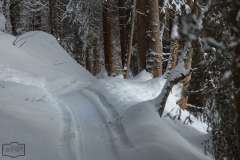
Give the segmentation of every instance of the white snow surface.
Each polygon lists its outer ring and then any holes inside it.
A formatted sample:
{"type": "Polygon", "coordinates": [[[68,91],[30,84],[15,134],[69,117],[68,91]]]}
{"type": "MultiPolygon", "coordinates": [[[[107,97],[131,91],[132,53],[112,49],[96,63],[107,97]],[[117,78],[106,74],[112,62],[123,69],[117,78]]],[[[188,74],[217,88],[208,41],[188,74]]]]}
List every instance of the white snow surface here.
{"type": "Polygon", "coordinates": [[[3,14],[0,14],[0,31],[4,31],[5,30],[5,26],[6,20],[3,14]]]}
{"type": "MultiPolygon", "coordinates": [[[[158,96],[166,80],[161,77],[154,79],[144,70],[137,76],[131,79],[125,80],[120,77],[106,77],[106,72],[99,73],[98,80],[72,59],[62,48],[53,36],[43,32],[29,32],[17,38],[6,34],[0,33],[0,112],[0,144],[8,144],[12,142],[17,142],[21,144],[25,144],[25,156],[20,156],[16,159],[23,160],[124,160],[203,160],[212,159],[204,155],[201,143],[208,138],[208,134],[204,133],[207,125],[201,123],[194,119],[193,125],[183,125],[183,121],[172,120],[168,117],[164,117],[160,118],[154,105],[150,103],[150,100],[158,96]],[[15,46],[12,43],[17,42],[15,46]]],[[[172,110],[176,111],[178,107],[176,103],[180,96],[181,84],[175,85],[168,99],[166,108],[164,115],[172,110]]],[[[186,111],[182,111],[182,120],[190,114],[186,111]]],[[[7,156],[0,156],[0,160],[11,159],[7,156]]]]}

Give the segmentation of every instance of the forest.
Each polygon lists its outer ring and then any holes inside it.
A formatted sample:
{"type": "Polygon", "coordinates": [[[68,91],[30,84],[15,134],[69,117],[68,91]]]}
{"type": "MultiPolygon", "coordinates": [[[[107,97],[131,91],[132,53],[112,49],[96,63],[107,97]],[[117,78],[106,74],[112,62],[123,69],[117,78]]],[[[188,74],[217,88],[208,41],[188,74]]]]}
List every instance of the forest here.
{"type": "MultiPolygon", "coordinates": [[[[235,0],[0,0],[0,13],[4,15],[6,22],[3,32],[17,37],[13,44],[20,48],[25,45],[26,39],[17,39],[21,35],[30,31],[44,31],[54,36],[59,43],[77,63],[84,67],[94,76],[104,72],[110,77],[121,77],[126,79],[134,77],[144,70],[152,74],[152,78],[163,77],[166,82],[161,92],[154,102],[157,107],[159,116],[162,117],[168,97],[174,85],[182,83],[181,96],[177,104],[182,110],[186,110],[198,120],[207,124],[210,137],[203,142],[205,154],[210,154],[217,160],[240,160],[240,39],[240,0],[235,0]]],[[[172,119],[181,118],[181,111],[174,116],[167,114],[172,119]]],[[[192,122],[191,117],[187,117],[185,121],[192,122]]]]}

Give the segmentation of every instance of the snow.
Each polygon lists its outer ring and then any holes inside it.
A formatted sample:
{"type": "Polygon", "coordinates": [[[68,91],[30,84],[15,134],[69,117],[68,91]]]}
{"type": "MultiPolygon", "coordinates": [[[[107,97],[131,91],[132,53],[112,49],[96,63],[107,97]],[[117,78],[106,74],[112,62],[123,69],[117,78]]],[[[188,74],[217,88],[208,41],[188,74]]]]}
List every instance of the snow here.
{"type": "MultiPolygon", "coordinates": [[[[125,80],[122,76],[114,77],[107,77],[105,69],[95,78],[87,71],[73,60],[62,48],[54,37],[44,32],[29,32],[17,38],[6,34],[0,36],[0,96],[0,123],[1,127],[0,132],[0,144],[7,144],[13,142],[17,142],[26,146],[25,156],[18,157],[18,159],[29,160],[40,160],[44,159],[59,160],[73,160],[77,159],[86,160],[155,160],[163,159],[174,160],[178,159],[191,160],[197,160],[212,159],[203,154],[203,147],[201,144],[209,135],[205,133],[206,125],[193,118],[194,122],[192,126],[183,125],[183,121],[172,120],[168,117],[164,117],[160,118],[153,103],[149,100],[156,98],[159,94],[166,81],[163,77],[153,79],[150,73],[143,71],[135,77],[125,80]],[[13,41],[17,42],[14,47],[13,41]]],[[[176,111],[179,107],[176,105],[176,101],[180,98],[181,84],[178,84],[173,87],[168,99],[166,108],[164,115],[172,110],[176,111]]],[[[186,111],[182,111],[182,120],[190,114],[186,111]]],[[[6,155],[0,159],[9,159],[6,155]]]]}
{"type": "Polygon", "coordinates": [[[177,39],[179,39],[178,28],[178,16],[175,15],[174,22],[172,27],[171,38],[172,40],[177,39]]]}
{"type": "Polygon", "coordinates": [[[231,75],[232,74],[230,70],[228,71],[226,71],[223,76],[222,79],[229,79],[231,75]]]}
{"type": "Polygon", "coordinates": [[[4,16],[2,15],[4,14],[0,14],[0,31],[4,31],[5,29],[5,24],[6,20],[4,16]]]}

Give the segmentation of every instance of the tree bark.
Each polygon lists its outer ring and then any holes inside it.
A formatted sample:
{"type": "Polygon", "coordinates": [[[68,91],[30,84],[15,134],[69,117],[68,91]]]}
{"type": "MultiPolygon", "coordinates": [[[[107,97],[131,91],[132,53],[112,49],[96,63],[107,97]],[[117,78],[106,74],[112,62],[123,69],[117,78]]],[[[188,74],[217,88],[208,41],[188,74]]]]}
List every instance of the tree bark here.
{"type": "Polygon", "coordinates": [[[158,0],[147,0],[146,9],[146,10],[148,21],[147,26],[148,24],[147,31],[147,53],[148,59],[147,61],[148,65],[147,69],[148,71],[153,73],[153,77],[157,77],[162,75],[162,47],[160,39],[160,30],[159,13],[159,9],[158,0]]]}
{"type": "Polygon", "coordinates": [[[139,24],[137,28],[138,42],[138,46],[137,50],[139,55],[140,69],[140,71],[146,69],[146,56],[147,52],[146,41],[147,22],[146,24],[147,18],[147,16],[145,12],[146,8],[146,5],[145,0],[138,0],[138,5],[137,3],[138,9],[138,14],[137,12],[138,18],[138,24],[139,24]]]}
{"type": "Polygon", "coordinates": [[[58,22],[58,6],[59,8],[57,1],[58,0],[53,0],[54,2],[52,3],[56,3],[54,5],[53,12],[54,10],[53,16],[54,14],[54,29],[55,35],[54,35],[57,39],[58,41],[59,37],[59,33],[58,22]]]}
{"type": "Polygon", "coordinates": [[[178,57],[178,53],[179,41],[177,37],[174,37],[174,32],[178,32],[179,31],[175,31],[176,27],[178,28],[178,17],[174,11],[173,9],[169,9],[169,36],[171,40],[170,51],[170,55],[171,53],[169,60],[170,58],[169,62],[170,60],[170,66],[168,66],[168,71],[167,75],[170,75],[172,71],[176,66],[178,57]]]}
{"type": "Polygon", "coordinates": [[[6,20],[5,25],[5,30],[8,34],[8,22],[7,9],[7,1],[5,0],[3,2],[3,14],[6,20]]]}
{"type": "Polygon", "coordinates": [[[54,36],[55,36],[54,33],[55,35],[54,28],[54,8],[55,4],[53,0],[49,0],[49,5],[48,3],[49,7],[49,11],[50,23],[50,33],[54,36]]]}
{"type": "Polygon", "coordinates": [[[94,43],[93,53],[94,57],[93,70],[93,74],[94,76],[98,74],[99,72],[99,55],[98,51],[97,40],[95,40],[94,43]]]}
{"type": "Polygon", "coordinates": [[[108,2],[104,2],[103,4],[102,2],[102,9],[103,27],[103,31],[104,47],[105,63],[105,67],[107,72],[109,76],[111,76],[113,72],[113,60],[112,43],[111,25],[110,19],[110,15],[109,12],[110,6],[108,2]]]}
{"type": "MultiPolygon", "coordinates": [[[[181,94],[181,98],[179,102],[178,102],[181,109],[184,110],[185,110],[188,100],[188,96],[187,89],[189,86],[191,78],[191,74],[189,74],[189,75],[185,77],[182,83],[183,83],[182,91],[181,94]]],[[[185,69],[190,69],[191,67],[192,62],[192,58],[193,48],[190,48],[186,56],[187,56],[187,59],[185,61],[185,69]]]]}
{"type": "Polygon", "coordinates": [[[92,75],[92,63],[90,59],[88,58],[86,58],[86,68],[92,75]]]}
{"type": "Polygon", "coordinates": [[[240,24],[239,20],[237,23],[237,16],[239,11],[240,13],[240,5],[237,4],[237,2],[234,3],[236,3],[233,10],[231,16],[231,20],[234,28],[236,29],[233,29],[233,33],[235,34],[236,40],[238,40],[238,43],[236,47],[234,52],[234,56],[232,68],[232,72],[234,84],[234,88],[235,87],[237,91],[235,92],[236,110],[237,116],[238,138],[238,153],[240,158],[240,40],[240,24]]]}
{"type": "Polygon", "coordinates": [[[9,9],[10,13],[10,18],[12,33],[12,35],[16,36],[17,34],[18,36],[17,30],[19,26],[20,18],[20,13],[19,2],[20,4],[19,0],[11,0],[9,5],[10,5],[9,9]]]}
{"type": "Polygon", "coordinates": [[[126,64],[127,47],[127,39],[128,41],[127,32],[127,17],[125,5],[125,0],[118,0],[119,14],[119,20],[120,36],[121,53],[122,65],[122,70],[126,64]]]}
{"type": "Polygon", "coordinates": [[[171,63],[168,75],[170,75],[173,70],[176,66],[178,57],[178,53],[179,41],[178,39],[173,39],[171,43],[171,54],[170,63],[171,63]]]}
{"type": "Polygon", "coordinates": [[[130,32],[129,41],[128,48],[127,67],[126,74],[125,72],[124,78],[128,78],[128,74],[130,69],[131,58],[133,38],[134,28],[135,20],[136,4],[136,0],[132,0],[132,5],[131,20],[130,32]]]}
{"type": "MultiPolygon", "coordinates": [[[[184,108],[186,108],[189,96],[188,97],[187,89],[189,86],[191,78],[191,74],[188,75],[188,76],[184,78],[183,82],[183,86],[181,94],[182,95],[180,100],[179,103],[181,109],[184,110],[186,109],[184,108]]],[[[199,11],[198,8],[198,0],[195,0],[193,4],[192,0],[188,0],[188,4],[192,11],[191,11],[192,13],[190,14],[195,14],[196,16],[200,13],[197,12],[199,11]]],[[[185,62],[185,68],[187,69],[191,68],[192,62],[192,60],[193,48],[190,48],[187,54],[187,58],[185,62]]]]}

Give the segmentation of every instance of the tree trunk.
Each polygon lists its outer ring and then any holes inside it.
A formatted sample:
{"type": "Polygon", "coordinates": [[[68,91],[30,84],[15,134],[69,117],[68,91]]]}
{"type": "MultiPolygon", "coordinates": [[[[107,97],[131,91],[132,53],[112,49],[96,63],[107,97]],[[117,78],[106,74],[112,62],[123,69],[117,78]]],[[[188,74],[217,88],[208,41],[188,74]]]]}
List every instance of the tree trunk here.
{"type": "MultiPolygon", "coordinates": [[[[235,57],[233,63],[233,77],[234,85],[237,90],[235,93],[236,108],[237,116],[238,132],[238,148],[239,146],[238,150],[239,156],[240,158],[240,66],[239,68],[240,64],[240,44],[238,44],[235,50],[235,57]]],[[[238,39],[240,39],[240,35],[238,35],[238,39]]],[[[240,31],[240,26],[239,29],[240,31]]]]}
{"type": "Polygon", "coordinates": [[[8,21],[7,8],[7,1],[5,0],[3,2],[3,14],[6,20],[5,25],[5,32],[9,33],[8,32],[8,27],[9,29],[8,25],[8,21]]]}
{"type": "Polygon", "coordinates": [[[128,78],[128,74],[130,69],[131,58],[133,38],[134,28],[135,20],[136,4],[136,0],[132,0],[132,5],[131,20],[130,32],[129,41],[128,48],[127,63],[127,68],[126,72],[124,76],[124,78],[128,78]]]}
{"type": "Polygon", "coordinates": [[[168,67],[168,71],[167,75],[170,75],[172,71],[176,66],[178,57],[178,53],[179,41],[178,37],[175,37],[175,33],[176,31],[178,35],[178,15],[175,14],[173,9],[169,9],[169,36],[171,40],[170,53],[171,54],[170,57],[170,65],[168,67]]]}
{"type": "MultiPolygon", "coordinates": [[[[183,86],[181,94],[181,100],[177,103],[179,103],[181,109],[184,110],[185,110],[188,100],[188,96],[187,89],[190,83],[191,78],[191,74],[189,74],[189,75],[185,77],[182,83],[183,83],[183,86]]],[[[187,59],[185,61],[185,69],[189,69],[191,68],[192,60],[193,48],[190,48],[186,56],[187,56],[187,59]]]]}
{"type": "Polygon", "coordinates": [[[120,36],[121,51],[122,65],[122,70],[126,64],[127,47],[127,39],[128,41],[127,32],[127,17],[125,5],[125,0],[118,0],[119,16],[119,20],[120,36]]]}
{"type": "Polygon", "coordinates": [[[146,5],[145,0],[138,0],[138,5],[137,3],[138,9],[138,21],[137,32],[136,30],[138,37],[138,46],[137,50],[139,57],[140,67],[140,71],[146,69],[146,56],[147,52],[146,41],[146,32],[147,28],[146,23],[147,19],[146,13],[145,15],[146,5]]]}
{"type": "Polygon", "coordinates": [[[191,43],[189,42],[187,42],[184,47],[184,51],[180,57],[178,65],[176,66],[171,74],[174,74],[174,76],[169,75],[162,90],[158,97],[153,100],[158,109],[158,112],[160,116],[161,117],[164,111],[168,96],[172,89],[172,87],[183,79],[190,74],[191,74],[191,70],[186,70],[186,68],[184,72],[184,64],[181,62],[186,60],[181,58],[186,57],[187,52],[190,48],[191,47],[191,43]]]}
{"type": "MultiPolygon", "coordinates": [[[[183,86],[181,94],[182,95],[180,101],[178,102],[180,106],[181,109],[184,110],[185,110],[186,106],[187,106],[188,98],[189,98],[188,96],[187,89],[190,83],[191,78],[191,74],[188,75],[188,76],[184,78],[183,82],[183,86]]],[[[185,68],[187,69],[191,68],[192,62],[192,60],[193,48],[190,48],[187,54],[187,58],[185,62],[185,68]]],[[[198,0],[195,0],[193,4],[192,0],[188,0],[188,4],[192,11],[192,14],[198,15],[198,5],[197,7],[198,0]]]]}
{"type": "Polygon", "coordinates": [[[53,4],[54,2],[55,4],[54,5],[53,12],[54,10],[53,16],[54,14],[54,29],[55,35],[54,35],[57,39],[58,40],[59,39],[59,35],[58,22],[58,6],[59,8],[57,1],[58,0],[54,0],[53,4]]]}
{"type": "Polygon", "coordinates": [[[94,43],[93,53],[94,57],[93,70],[93,75],[96,76],[99,72],[100,68],[99,70],[99,55],[98,51],[97,40],[95,40],[94,43]]]}
{"type": "Polygon", "coordinates": [[[102,11],[103,25],[103,29],[104,47],[105,63],[105,67],[107,72],[109,76],[111,76],[113,72],[113,57],[112,46],[112,42],[111,38],[112,38],[111,30],[110,13],[109,15],[110,6],[108,2],[104,2],[103,4],[102,2],[102,11]]]}
{"type": "MultiPolygon", "coordinates": [[[[92,65],[92,64],[91,60],[89,56],[87,56],[86,59],[86,69],[92,74],[93,74],[92,65]]],[[[87,52],[87,54],[88,54],[88,53],[87,52]]]]}
{"type": "Polygon", "coordinates": [[[55,35],[54,28],[54,1],[53,0],[49,0],[49,11],[50,25],[50,33],[54,36],[55,36],[54,33],[55,35]]]}
{"type": "Polygon", "coordinates": [[[139,69],[139,56],[136,50],[136,45],[137,47],[138,42],[136,30],[138,24],[139,23],[135,24],[135,27],[133,37],[133,41],[132,45],[134,48],[132,54],[131,62],[130,67],[132,71],[132,75],[135,76],[140,72],[139,69]]]}
{"type": "MultiPolygon", "coordinates": [[[[232,72],[234,84],[234,86],[237,90],[235,93],[236,108],[237,116],[238,138],[238,153],[240,158],[240,42],[238,41],[238,45],[236,47],[234,52],[234,56],[232,68],[232,72]]],[[[237,5],[236,1],[235,8],[232,10],[231,19],[234,28],[236,29],[233,29],[234,35],[235,33],[236,40],[240,40],[240,22],[237,22],[237,16],[239,11],[240,13],[240,5],[237,5]]]]}
{"type": "Polygon", "coordinates": [[[11,0],[10,3],[9,12],[10,10],[10,18],[12,33],[12,35],[16,36],[17,34],[18,36],[17,30],[19,26],[20,18],[20,11],[19,4],[19,0],[11,0]]]}
{"type": "Polygon", "coordinates": [[[148,71],[153,73],[153,77],[157,77],[162,75],[162,46],[160,40],[160,30],[159,13],[159,9],[158,0],[147,0],[146,7],[147,19],[148,17],[147,28],[147,53],[148,59],[147,61],[148,65],[147,69],[148,71]]]}

